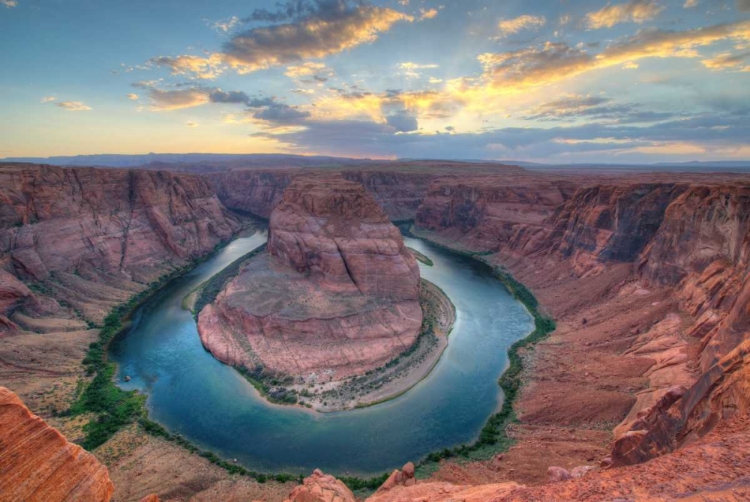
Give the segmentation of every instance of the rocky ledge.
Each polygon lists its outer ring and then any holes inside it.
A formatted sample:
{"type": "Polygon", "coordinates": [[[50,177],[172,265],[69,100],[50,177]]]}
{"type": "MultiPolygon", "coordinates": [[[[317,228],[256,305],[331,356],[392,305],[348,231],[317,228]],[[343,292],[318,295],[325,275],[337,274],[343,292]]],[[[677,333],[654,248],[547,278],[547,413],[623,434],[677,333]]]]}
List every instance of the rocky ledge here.
{"type": "MultiPolygon", "coordinates": [[[[417,340],[423,318],[420,302],[420,276],[417,262],[404,245],[401,234],[361,184],[347,181],[340,175],[299,176],[292,181],[270,219],[268,251],[245,263],[239,273],[199,315],[198,326],[203,345],[223,362],[245,369],[256,380],[278,383],[303,383],[304,388],[320,390],[327,384],[358,376],[382,366],[413,346],[417,340]]],[[[278,400],[296,402],[296,398],[272,394],[278,400]]]]}
{"type": "Polygon", "coordinates": [[[14,393],[0,386],[0,501],[54,502],[59,501],[83,501],[102,502],[109,501],[114,489],[107,470],[95,457],[78,446],[68,442],[65,437],[30,411],[14,393]]]}

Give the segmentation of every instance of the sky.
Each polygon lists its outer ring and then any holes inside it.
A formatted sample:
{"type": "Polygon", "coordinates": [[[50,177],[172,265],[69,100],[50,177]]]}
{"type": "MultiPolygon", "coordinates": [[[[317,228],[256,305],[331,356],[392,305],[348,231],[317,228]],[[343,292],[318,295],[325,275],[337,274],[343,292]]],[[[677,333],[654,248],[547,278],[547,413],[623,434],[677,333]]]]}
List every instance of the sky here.
{"type": "Polygon", "coordinates": [[[290,1],[228,0],[0,0],[0,157],[119,153],[123,154],[207,152],[222,153],[286,153],[381,158],[507,159],[553,163],[641,163],[673,161],[750,159],[750,0],[523,0],[294,0],[290,1]]]}

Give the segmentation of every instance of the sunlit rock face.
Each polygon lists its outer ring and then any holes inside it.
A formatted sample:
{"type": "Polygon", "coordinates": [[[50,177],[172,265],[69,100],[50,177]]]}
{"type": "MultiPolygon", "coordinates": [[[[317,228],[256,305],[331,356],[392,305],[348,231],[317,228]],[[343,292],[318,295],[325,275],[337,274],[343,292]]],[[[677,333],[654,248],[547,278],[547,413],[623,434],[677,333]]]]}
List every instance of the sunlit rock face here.
{"type": "Polygon", "coordinates": [[[349,182],[336,174],[297,177],[290,185],[270,218],[268,252],[246,263],[239,274],[199,316],[199,329],[204,345],[219,359],[230,364],[252,368],[259,366],[288,375],[315,376],[320,381],[338,380],[379,367],[410,347],[416,339],[422,322],[422,312],[418,301],[420,276],[417,262],[405,247],[400,233],[361,184],[349,182]]]}
{"type": "Polygon", "coordinates": [[[15,394],[4,387],[0,387],[0,500],[10,501],[45,502],[79,501],[105,502],[110,500],[114,489],[107,470],[95,457],[78,446],[68,442],[66,438],[36,415],[32,414],[15,394]]]}
{"type": "Polygon", "coordinates": [[[419,271],[416,261],[404,245],[400,232],[390,221],[371,195],[366,192],[361,184],[347,181],[337,176],[300,177],[286,189],[283,199],[271,216],[269,243],[269,252],[281,262],[301,273],[305,273],[325,288],[392,300],[414,300],[418,299],[419,271]]]}
{"type": "MultiPolygon", "coordinates": [[[[611,461],[614,465],[634,464],[678,449],[708,433],[723,419],[747,412],[750,383],[748,376],[747,346],[750,327],[750,190],[746,180],[716,177],[642,175],[601,180],[578,180],[579,188],[538,177],[468,178],[442,178],[434,181],[417,215],[416,228],[452,246],[472,251],[497,253],[491,258],[501,264],[531,264],[546,268],[546,275],[576,281],[603,275],[615,267],[631,267],[626,281],[611,285],[613,291],[646,293],[662,289],[673,302],[671,307],[665,304],[665,316],[648,325],[642,333],[636,329],[616,357],[648,357],[653,364],[644,375],[649,379],[649,388],[638,394],[635,404],[616,428],[611,461]]],[[[534,275],[523,277],[534,285],[534,275]]]]}

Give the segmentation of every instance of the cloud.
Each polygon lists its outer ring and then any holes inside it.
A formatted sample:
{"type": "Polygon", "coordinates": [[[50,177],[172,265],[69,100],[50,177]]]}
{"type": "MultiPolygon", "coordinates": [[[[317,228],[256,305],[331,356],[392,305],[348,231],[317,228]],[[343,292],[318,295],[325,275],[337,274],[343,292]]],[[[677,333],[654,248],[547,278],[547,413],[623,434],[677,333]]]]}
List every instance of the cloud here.
{"type": "Polygon", "coordinates": [[[300,65],[291,65],[286,68],[285,75],[291,78],[298,79],[306,77],[314,77],[318,79],[318,81],[324,82],[333,75],[333,71],[326,67],[325,63],[313,62],[307,62],[300,65]]]}
{"type": "Polygon", "coordinates": [[[750,71],[750,51],[745,51],[734,54],[727,52],[719,54],[711,58],[707,59],[701,61],[704,66],[709,69],[714,71],[727,70],[750,71]]]}
{"type": "Polygon", "coordinates": [[[154,82],[136,82],[131,86],[147,90],[151,103],[149,109],[153,111],[167,111],[188,108],[203,105],[210,102],[210,90],[199,87],[195,87],[172,89],[164,89],[156,87],[154,82]]]}
{"type": "Polygon", "coordinates": [[[133,93],[130,93],[126,94],[126,97],[131,100],[136,100],[140,97],[137,94],[133,93]]]}
{"type": "Polygon", "coordinates": [[[396,23],[402,21],[413,22],[413,17],[395,10],[347,0],[306,0],[285,3],[278,11],[256,10],[250,20],[275,22],[290,21],[280,24],[253,28],[235,35],[223,46],[223,60],[242,74],[274,66],[293,63],[312,58],[320,58],[345,51],[362,44],[375,41],[380,33],[387,31],[396,23]]]}
{"type": "Polygon", "coordinates": [[[186,125],[192,128],[197,127],[200,125],[196,122],[187,122],[186,125]]]}
{"type": "Polygon", "coordinates": [[[253,114],[253,117],[259,120],[270,122],[274,124],[297,124],[310,117],[310,113],[291,106],[284,103],[275,102],[265,105],[253,114]]]}
{"type": "Polygon", "coordinates": [[[589,13],[586,16],[585,22],[589,29],[610,28],[620,23],[631,22],[641,24],[656,17],[665,8],[652,0],[632,0],[626,3],[614,5],[608,5],[598,11],[589,13]]]}
{"type": "Polygon", "coordinates": [[[192,76],[203,79],[213,79],[217,77],[224,71],[223,58],[220,54],[213,54],[207,57],[187,55],[183,55],[175,57],[163,56],[155,57],[150,59],[148,63],[158,66],[169,68],[172,75],[185,75],[192,76]]]}
{"type": "Polygon", "coordinates": [[[527,29],[538,29],[546,24],[546,19],[542,16],[522,15],[513,19],[507,19],[501,20],[498,24],[498,28],[500,31],[500,37],[505,37],[509,35],[514,34],[527,29]]]}
{"type": "Polygon", "coordinates": [[[56,100],[57,98],[53,96],[45,96],[39,101],[42,103],[48,103],[56,100]]]}
{"type": "Polygon", "coordinates": [[[57,106],[65,109],[69,111],[88,111],[93,109],[82,102],[78,101],[63,101],[54,103],[57,106]]]}
{"type": "Polygon", "coordinates": [[[478,59],[485,70],[485,74],[496,84],[538,85],[557,80],[588,70],[594,66],[595,58],[582,49],[570,47],[566,44],[561,42],[547,42],[540,48],[531,48],[502,53],[488,53],[480,55],[478,59]]]}
{"type": "Polygon", "coordinates": [[[403,62],[398,65],[399,69],[403,70],[405,76],[412,78],[418,78],[420,74],[419,70],[431,69],[435,69],[439,67],[437,64],[422,64],[411,62],[403,62]]]}
{"type": "Polygon", "coordinates": [[[428,9],[420,8],[420,14],[419,19],[422,20],[430,19],[435,18],[438,14],[438,10],[433,8],[428,9]]]}
{"type": "Polygon", "coordinates": [[[691,58],[699,57],[696,47],[706,46],[723,40],[750,41],[750,21],[741,21],[734,23],[720,24],[697,29],[682,31],[670,31],[654,29],[643,29],[633,36],[613,43],[597,54],[593,54],[579,47],[571,47],[562,42],[548,42],[540,47],[534,47],[503,53],[488,53],[480,55],[478,59],[485,69],[485,78],[490,80],[495,87],[503,87],[508,91],[517,91],[525,87],[543,85],[579,75],[592,70],[622,65],[631,65],[641,59],[674,57],[691,58]]]}
{"type": "Polygon", "coordinates": [[[699,3],[699,0],[685,0],[684,5],[683,3],[683,8],[688,9],[696,7],[699,3]]]}
{"type": "Polygon", "coordinates": [[[462,158],[495,159],[499,158],[564,159],[599,159],[602,152],[617,156],[652,160],[655,154],[670,156],[693,156],[698,152],[736,152],[743,147],[750,132],[750,124],[745,117],[709,115],[662,122],[648,126],[587,124],[553,128],[515,127],[487,130],[477,133],[456,133],[452,131],[439,134],[399,134],[391,124],[363,120],[307,121],[304,127],[259,134],[285,143],[295,150],[343,155],[395,157],[424,157],[426,151],[433,158],[462,158]]]}
{"type": "Polygon", "coordinates": [[[236,16],[232,16],[232,17],[217,21],[210,24],[211,28],[221,33],[229,33],[235,28],[243,22],[236,16]]]}
{"type": "Polygon", "coordinates": [[[386,123],[398,132],[410,132],[418,130],[418,121],[416,117],[404,111],[391,115],[386,118],[386,123]]]}
{"type": "Polygon", "coordinates": [[[220,89],[210,90],[208,95],[209,101],[215,103],[240,103],[247,104],[250,100],[249,96],[245,93],[241,91],[224,91],[220,89]]]}
{"type": "Polygon", "coordinates": [[[15,0],[0,0],[0,4],[4,5],[7,8],[12,8],[17,6],[18,4],[19,3],[15,0]]]}
{"type": "Polygon", "coordinates": [[[589,122],[594,121],[604,121],[610,123],[648,123],[674,119],[676,114],[663,112],[643,111],[640,106],[632,104],[617,104],[612,99],[601,96],[569,94],[538,105],[521,118],[528,120],[561,121],[573,121],[581,119],[589,122]]]}
{"type": "Polygon", "coordinates": [[[750,0],[737,0],[737,6],[738,10],[747,12],[750,11],[750,0]]]}

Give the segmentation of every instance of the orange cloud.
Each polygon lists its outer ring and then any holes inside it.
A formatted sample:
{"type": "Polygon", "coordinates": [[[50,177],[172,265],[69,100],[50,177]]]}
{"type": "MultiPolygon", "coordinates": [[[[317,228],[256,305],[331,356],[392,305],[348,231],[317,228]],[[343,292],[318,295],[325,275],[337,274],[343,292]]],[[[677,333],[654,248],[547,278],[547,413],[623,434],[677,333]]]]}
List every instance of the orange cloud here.
{"type": "Polygon", "coordinates": [[[235,36],[224,46],[224,61],[240,73],[249,73],[257,70],[314,58],[320,58],[345,51],[359,45],[375,41],[381,33],[389,30],[396,23],[401,21],[414,22],[414,17],[392,9],[366,5],[365,4],[329,15],[313,15],[296,22],[255,28],[235,36]]]}
{"type": "Polygon", "coordinates": [[[523,30],[543,27],[546,23],[546,19],[542,16],[522,15],[513,19],[501,20],[498,24],[498,28],[500,31],[500,36],[503,37],[517,33],[523,30]]]}
{"type": "Polygon", "coordinates": [[[188,75],[203,79],[213,79],[217,77],[224,71],[223,56],[220,54],[212,54],[206,57],[187,55],[183,55],[175,57],[161,56],[150,59],[149,63],[169,68],[173,75],[188,75]]]}
{"type": "Polygon", "coordinates": [[[665,8],[652,0],[632,0],[626,3],[614,5],[608,5],[598,11],[590,13],[586,15],[586,24],[591,29],[610,28],[617,24],[631,22],[641,24],[657,16],[665,8]]]}
{"type": "Polygon", "coordinates": [[[63,101],[61,102],[53,103],[57,106],[65,109],[69,111],[90,111],[92,108],[82,102],[78,101],[63,101]]]}
{"type": "Polygon", "coordinates": [[[598,54],[591,54],[581,48],[571,47],[563,43],[548,42],[540,48],[531,48],[502,53],[488,53],[480,55],[478,59],[484,68],[484,79],[491,81],[492,85],[505,88],[506,92],[517,91],[526,87],[544,85],[573,77],[592,70],[622,65],[631,67],[639,60],[647,58],[665,58],[669,57],[692,58],[698,57],[697,48],[725,40],[744,42],[750,41],[750,20],[741,22],[715,25],[704,28],[682,31],[643,30],[632,37],[611,45],[598,54]]]}
{"type": "Polygon", "coordinates": [[[734,54],[727,52],[719,54],[711,58],[707,59],[701,61],[704,66],[709,69],[714,71],[727,70],[750,71],[750,64],[748,64],[748,60],[750,60],[750,51],[747,51],[734,54]]]}

